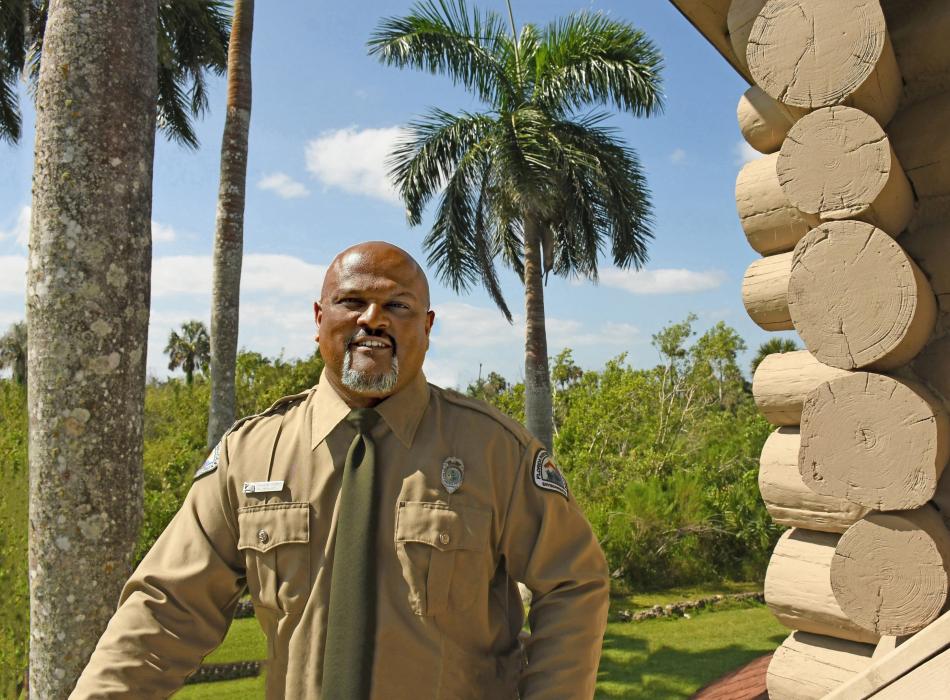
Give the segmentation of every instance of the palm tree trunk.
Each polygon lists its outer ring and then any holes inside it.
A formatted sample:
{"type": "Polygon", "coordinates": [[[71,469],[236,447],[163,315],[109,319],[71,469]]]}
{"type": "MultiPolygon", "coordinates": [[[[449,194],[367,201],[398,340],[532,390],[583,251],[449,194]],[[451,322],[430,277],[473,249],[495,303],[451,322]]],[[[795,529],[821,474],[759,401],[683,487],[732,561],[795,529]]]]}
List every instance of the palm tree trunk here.
{"type": "Polygon", "coordinates": [[[220,178],[213,259],[213,279],[211,325],[211,391],[207,439],[209,447],[216,444],[235,419],[235,372],[239,319],[240,283],[243,252],[243,235],[248,139],[251,108],[251,54],[254,0],[235,0],[229,48],[227,110],[221,152],[220,178]]]}
{"type": "Polygon", "coordinates": [[[525,266],[524,275],[526,319],[525,374],[525,397],[526,427],[536,436],[549,452],[553,452],[552,427],[552,402],[547,350],[543,293],[543,273],[541,255],[541,224],[529,215],[525,220],[524,244],[525,256],[525,266]]]}
{"type": "Polygon", "coordinates": [[[142,465],[145,364],[150,299],[152,171],[156,113],[156,3],[152,0],[53,0],[49,12],[38,88],[29,271],[27,275],[29,452],[30,696],[53,700],[67,697],[114,611],[122,585],[127,579],[142,517],[142,465]]]}

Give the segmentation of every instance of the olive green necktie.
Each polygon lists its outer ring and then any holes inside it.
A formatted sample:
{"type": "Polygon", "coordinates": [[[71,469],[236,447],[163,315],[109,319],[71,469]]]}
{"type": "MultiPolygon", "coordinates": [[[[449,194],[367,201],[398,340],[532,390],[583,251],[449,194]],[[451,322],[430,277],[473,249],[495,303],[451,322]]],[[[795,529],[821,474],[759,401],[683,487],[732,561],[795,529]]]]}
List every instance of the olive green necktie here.
{"type": "Polygon", "coordinates": [[[324,653],[321,697],[326,700],[361,700],[369,698],[374,648],[376,611],[376,554],[375,550],[377,514],[375,504],[375,448],[369,433],[380,416],[373,408],[352,410],[345,419],[358,430],[347,453],[344,469],[336,531],[334,559],[331,580],[326,644],[324,653]]]}

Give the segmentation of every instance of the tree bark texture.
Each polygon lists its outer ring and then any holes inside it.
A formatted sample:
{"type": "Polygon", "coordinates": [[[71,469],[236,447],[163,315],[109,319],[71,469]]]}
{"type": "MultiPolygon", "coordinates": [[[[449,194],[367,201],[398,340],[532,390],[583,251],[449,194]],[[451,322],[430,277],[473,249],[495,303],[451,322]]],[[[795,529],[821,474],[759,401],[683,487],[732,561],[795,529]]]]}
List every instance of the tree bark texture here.
{"type": "Polygon", "coordinates": [[[211,391],[207,439],[209,447],[214,445],[235,420],[236,403],[235,392],[235,370],[239,324],[240,282],[243,253],[243,233],[248,143],[251,107],[251,54],[254,0],[237,0],[234,5],[228,57],[227,110],[221,152],[220,178],[213,257],[213,272],[211,330],[211,391]]]}
{"type": "Polygon", "coordinates": [[[525,377],[525,396],[526,426],[550,452],[553,446],[552,402],[547,350],[544,306],[540,224],[529,216],[525,221],[524,247],[525,253],[525,266],[524,273],[526,316],[525,377]]]}
{"type": "Polygon", "coordinates": [[[29,559],[31,631],[30,696],[47,699],[66,698],[115,608],[121,588],[128,575],[142,515],[142,431],[146,350],[150,298],[152,174],[156,112],[156,3],[148,0],[52,0],[49,11],[38,90],[30,252],[27,280],[27,312],[29,327],[29,390],[30,528],[29,559]]]}

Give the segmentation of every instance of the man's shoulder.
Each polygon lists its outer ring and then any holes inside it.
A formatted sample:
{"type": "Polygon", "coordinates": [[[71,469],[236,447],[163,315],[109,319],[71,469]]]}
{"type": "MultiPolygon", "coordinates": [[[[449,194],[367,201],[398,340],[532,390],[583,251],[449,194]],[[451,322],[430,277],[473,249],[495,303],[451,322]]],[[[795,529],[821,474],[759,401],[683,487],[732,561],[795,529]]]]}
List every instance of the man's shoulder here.
{"type": "Polygon", "coordinates": [[[468,414],[467,419],[475,417],[479,419],[487,429],[500,429],[519,443],[525,449],[534,439],[531,433],[520,423],[487,402],[465,395],[452,389],[446,389],[430,384],[430,389],[446,403],[450,410],[468,414]]]}
{"type": "Polygon", "coordinates": [[[265,430],[269,427],[275,430],[287,414],[296,412],[302,408],[314,389],[312,389],[279,398],[264,411],[246,416],[239,419],[229,428],[224,437],[229,437],[234,435],[246,437],[253,431],[265,430]]]}

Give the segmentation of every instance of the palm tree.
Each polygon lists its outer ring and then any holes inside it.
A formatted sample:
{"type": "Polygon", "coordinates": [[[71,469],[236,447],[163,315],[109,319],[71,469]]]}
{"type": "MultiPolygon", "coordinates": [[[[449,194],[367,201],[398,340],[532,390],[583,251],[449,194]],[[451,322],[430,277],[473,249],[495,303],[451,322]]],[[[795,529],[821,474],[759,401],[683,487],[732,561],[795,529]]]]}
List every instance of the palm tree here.
{"type": "Polygon", "coordinates": [[[11,368],[13,381],[21,385],[27,384],[27,325],[25,321],[13,323],[8,330],[0,339],[0,369],[11,368]]]}
{"type": "Polygon", "coordinates": [[[210,348],[209,336],[206,327],[201,321],[192,320],[182,324],[180,334],[174,330],[170,333],[168,342],[164,351],[169,357],[168,370],[174,370],[181,367],[185,373],[187,386],[192,384],[195,369],[206,373],[209,364],[210,348]]]}
{"type": "Polygon", "coordinates": [[[794,340],[786,338],[774,337],[765,342],[760,345],[754,358],[751,363],[751,373],[754,375],[760,363],[770,354],[796,351],[800,348],[794,340]]]}
{"type": "Polygon", "coordinates": [[[495,264],[497,257],[520,276],[525,286],[526,332],[525,386],[527,426],[550,450],[552,429],[551,398],[544,315],[543,282],[548,273],[597,279],[598,258],[608,250],[615,266],[639,268],[647,259],[646,242],[652,237],[649,192],[635,152],[617,140],[615,131],[603,124],[607,114],[595,108],[611,106],[635,116],[650,116],[661,111],[661,55],[645,35],[630,24],[595,13],[575,13],[542,29],[527,23],[518,33],[509,6],[510,34],[500,15],[467,10],[464,0],[428,0],[415,5],[408,16],[383,20],[369,43],[369,51],[385,64],[443,73],[475,94],[485,106],[484,112],[452,114],[438,109],[410,124],[408,136],[391,156],[391,171],[406,206],[410,225],[419,225],[426,204],[442,189],[434,224],[423,242],[429,261],[441,279],[457,292],[481,283],[509,322],[512,318],[498,283],[495,264]]]}
{"type": "MultiPolygon", "coordinates": [[[[221,76],[226,68],[230,22],[228,3],[222,0],[160,0],[157,27],[157,75],[158,79],[157,112],[157,127],[167,138],[195,149],[198,143],[191,120],[200,117],[208,108],[206,70],[221,76]]],[[[0,138],[12,144],[18,142],[21,135],[21,121],[16,83],[25,72],[29,75],[32,92],[36,90],[50,0],[3,0],[0,4],[0,138]]]]}
{"type": "Polygon", "coordinates": [[[235,419],[236,406],[235,375],[239,320],[240,279],[243,255],[243,235],[248,139],[251,108],[251,53],[254,5],[253,0],[235,0],[228,59],[227,111],[221,150],[220,176],[214,245],[211,326],[211,391],[207,437],[209,447],[216,444],[235,419]]]}

